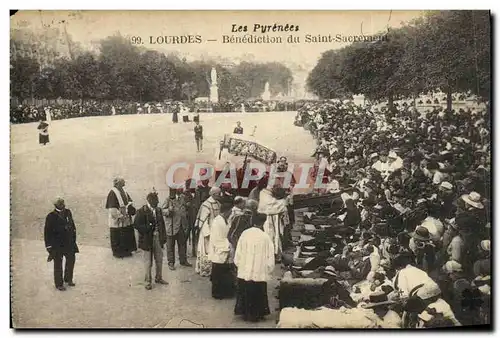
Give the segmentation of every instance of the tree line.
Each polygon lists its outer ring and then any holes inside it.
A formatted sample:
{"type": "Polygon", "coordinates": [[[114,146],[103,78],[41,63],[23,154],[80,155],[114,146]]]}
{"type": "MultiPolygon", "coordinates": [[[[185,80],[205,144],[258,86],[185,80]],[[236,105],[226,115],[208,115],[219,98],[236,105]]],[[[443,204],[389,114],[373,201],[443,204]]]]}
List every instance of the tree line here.
{"type": "Polygon", "coordinates": [[[322,99],[344,99],[361,93],[371,100],[387,100],[392,109],[394,100],[402,98],[415,98],[420,94],[440,90],[447,94],[447,108],[451,109],[452,93],[467,92],[475,94],[487,102],[490,98],[491,48],[490,32],[491,28],[489,11],[428,11],[425,15],[410,22],[397,29],[389,29],[385,40],[369,42],[357,42],[340,49],[324,52],[307,79],[308,89],[322,99]]]}
{"type": "Polygon", "coordinates": [[[240,103],[252,98],[258,98],[264,90],[265,83],[269,81],[271,94],[287,93],[293,78],[291,70],[283,64],[274,62],[268,63],[242,62],[233,66],[227,66],[214,60],[189,62],[175,54],[166,54],[134,45],[126,37],[116,35],[105,38],[98,42],[96,50],[87,50],[67,37],[63,43],[69,48],[69,53],[61,53],[45,40],[31,36],[29,39],[18,32],[11,35],[10,80],[11,95],[21,100],[26,98],[49,99],[71,99],[118,100],[148,102],[171,100],[191,100],[197,97],[209,97],[210,71],[214,66],[217,71],[220,102],[240,103]]]}

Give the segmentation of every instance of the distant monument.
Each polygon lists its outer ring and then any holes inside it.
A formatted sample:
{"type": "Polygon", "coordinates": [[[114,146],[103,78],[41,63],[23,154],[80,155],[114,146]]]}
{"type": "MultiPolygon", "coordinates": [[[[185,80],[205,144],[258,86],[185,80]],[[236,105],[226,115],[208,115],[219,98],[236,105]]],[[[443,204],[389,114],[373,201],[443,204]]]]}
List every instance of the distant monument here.
{"type": "Polygon", "coordinates": [[[213,103],[218,103],[219,98],[218,95],[217,75],[217,73],[215,67],[213,67],[211,71],[211,75],[210,92],[210,101],[213,103]]]}
{"type": "Polygon", "coordinates": [[[262,100],[267,101],[269,101],[271,96],[271,94],[269,88],[269,82],[266,82],[265,86],[264,91],[261,97],[262,97],[262,100]]]}

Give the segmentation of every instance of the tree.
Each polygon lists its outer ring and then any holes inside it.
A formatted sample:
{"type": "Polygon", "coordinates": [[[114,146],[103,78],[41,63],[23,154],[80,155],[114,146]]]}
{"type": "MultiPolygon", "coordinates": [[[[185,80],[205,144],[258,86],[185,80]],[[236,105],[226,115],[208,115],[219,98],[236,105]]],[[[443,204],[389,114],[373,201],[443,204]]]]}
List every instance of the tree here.
{"type": "Polygon", "coordinates": [[[13,58],[11,54],[10,67],[10,88],[11,96],[17,97],[22,102],[26,98],[33,97],[35,92],[34,91],[35,84],[39,73],[40,66],[38,62],[35,58],[27,56],[18,56],[13,58]]]}
{"type": "Polygon", "coordinates": [[[101,64],[101,69],[109,71],[106,75],[108,79],[106,80],[110,85],[109,96],[115,99],[130,100],[139,100],[141,93],[137,91],[137,86],[134,84],[137,83],[138,65],[140,58],[140,54],[138,48],[132,44],[129,40],[119,35],[114,35],[101,40],[100,45],[100,52],[99,61],[101,64]]]}
{"type": "Polygon", "coordinates": [[[490,84],[490,24],[489,11],[440,11],[427,13],[426,24],[423,28],[421,35],[425,42],[421,47],[420,51],[421,55],[425,55],[425,72],[429,82],[429,87],[440,89],[447,94],[447,108],[451,110],[453,92],[469,90],[489,100],[490,84]]]}
{"type": "Polygon", "coordinates": [[[346,47],[345,57],[341,73],[343,81],[343,86],[350,92],[356,94],[364,94],[371,100],[375,100],[388,99],[389,109],[393,109],[393,103],[395,96],[404,94],[404,87],[401,86],[401,77],[394,76],[399,67],[400,63],[405,52],[405,42],[408,38],[404,31],[400,30],[392,30],[387,33],[387,39],[370,42],[359,42],[346,47]]]}
{"type": "Polygon", "coordinates": [[[181,86],[181,88],[182,94],[188,98],[188,102],[191,103],[191,99],[197,94],[195,83],[191,81],[192,82],[184,82],[181,86]]]}
{"type": "Polygon", "coordinates": [[[306,81],[308,90],[322,99],[335,99],[333,98],[343,99],[348,94],[348,90],[343,86],[342,71],[346,49],[341,49],[339,50],[330,50],[323,53],[320,59],[308,76],[306,81]]]}

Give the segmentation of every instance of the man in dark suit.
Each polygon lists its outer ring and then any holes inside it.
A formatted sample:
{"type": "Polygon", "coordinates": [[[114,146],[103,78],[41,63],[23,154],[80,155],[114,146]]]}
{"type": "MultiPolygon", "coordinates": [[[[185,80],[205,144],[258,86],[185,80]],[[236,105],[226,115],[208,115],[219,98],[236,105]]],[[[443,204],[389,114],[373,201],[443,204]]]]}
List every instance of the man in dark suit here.
{"type": "Polygon", "coordinates": [[[243,134],[243,128],[241,127],[241,123],[242,122],[238,121],[236,126],[233,131],[234,134],[243,134]]]}
{"type": "Polygon", "coordinates": [[[170,189],[170,197],[169,195],[162,206],[163,214],[165,217],[167,240],[167,257],[170,270],[175,270],[175,243],[177,242],[180,266],[192,266],[187,260],[187,254],[186,241],[188,226],[186,199],[182,190],[170,189]]]}
{"type": "Polygon", "coordinates": [[[45,246],[49,254],[48,260],[54,260],[54,278],[55,286],[58,290],[62,291],[66,290],[63,283],[65,282],[70,286],[75,286],[73,279],[73,275],[75,260],[75,253],[80,252],[76,243],[76,228],[73,220],[71,211],[65,207],[65,203],[63,199],[59,197],[54,201],[55,209],[47,215],[45,224],[44,233],[45,246]],[[64,273],[64,280],[63,277],[63,269],[62,265],[63,257],[66,258],[64,273]]]}
{"type": "Polygon", "coordinates": [[[144,251],[144,259],[146,290],[152,290],[152,266],[154,257],[156,270],[155,283],[165,285],[169,284],[163,280],[162,275],[163,249],[167,239],[165,225],[161,208],[158,207],[159,201],[158,196],[156,192],[152,192],[147,195],[147,204],[138,210],[134,222],[134,227],[139,231],[139,248],[144,251]]]}

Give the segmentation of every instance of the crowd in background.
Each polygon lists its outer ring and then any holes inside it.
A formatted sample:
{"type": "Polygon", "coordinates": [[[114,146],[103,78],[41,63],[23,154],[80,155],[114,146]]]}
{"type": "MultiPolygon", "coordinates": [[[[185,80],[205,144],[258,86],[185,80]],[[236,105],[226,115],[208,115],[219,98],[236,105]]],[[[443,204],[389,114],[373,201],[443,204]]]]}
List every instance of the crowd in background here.
{"type": "Polygon", "coordinates": [[[10,117],[11,123],[24,123],[35,122],[46,119],[46,111],[49,110],[51,115],[51,120],[56,120],[79,117],[96,116],[122,115],[127,114],[152,114],[180,112],[184,110],[191,112],[212,112],[216,113],[233,112],[254,112],[287,111],[295,111],[308,101],[287,102],[281,101],[264,102],[260,101],[248,101],[243,103],[244,109],[241,103],[237,104],[232,102],[224,102],[213,104],[206,102],[187,102],[175,101],[140,103],[119,101],[111,102],[102,102],[91,100],[86,100],[82,101],[74,101],[71,103],[58,103],[43,105],[11,105],[10,112],[10,117]]]}
{"type": "MultiPolygon", "coordinates": [[[[329,192],[342,192],[343,210],[342,223],[352,230],[352,234],[330,263],[337,276],[364,281],[371,286],[366,290],[354,290],[349,301],[369,302],[378,297],[377,311],[381,310],[380,318],[391,322],[396,327],[473,325],[490,323],[491,217],[491,134],[490,108],[449,111],[438,108],[421,113],[409,106],[393,108],[362,107],[351,102],[329,102],[305,105],[297,114],[295,124],[309,130],[316,139],[317,174],[321,174],[329,192]],[[403,323],[396,323],[385,317],[390,310],[404,317],[403,323]],[[403,308],[398,308],[395,303],[404,304],[403,308]]],[[[308,223],[320,221],[321,217],[312,215],[308,223]]]]}

